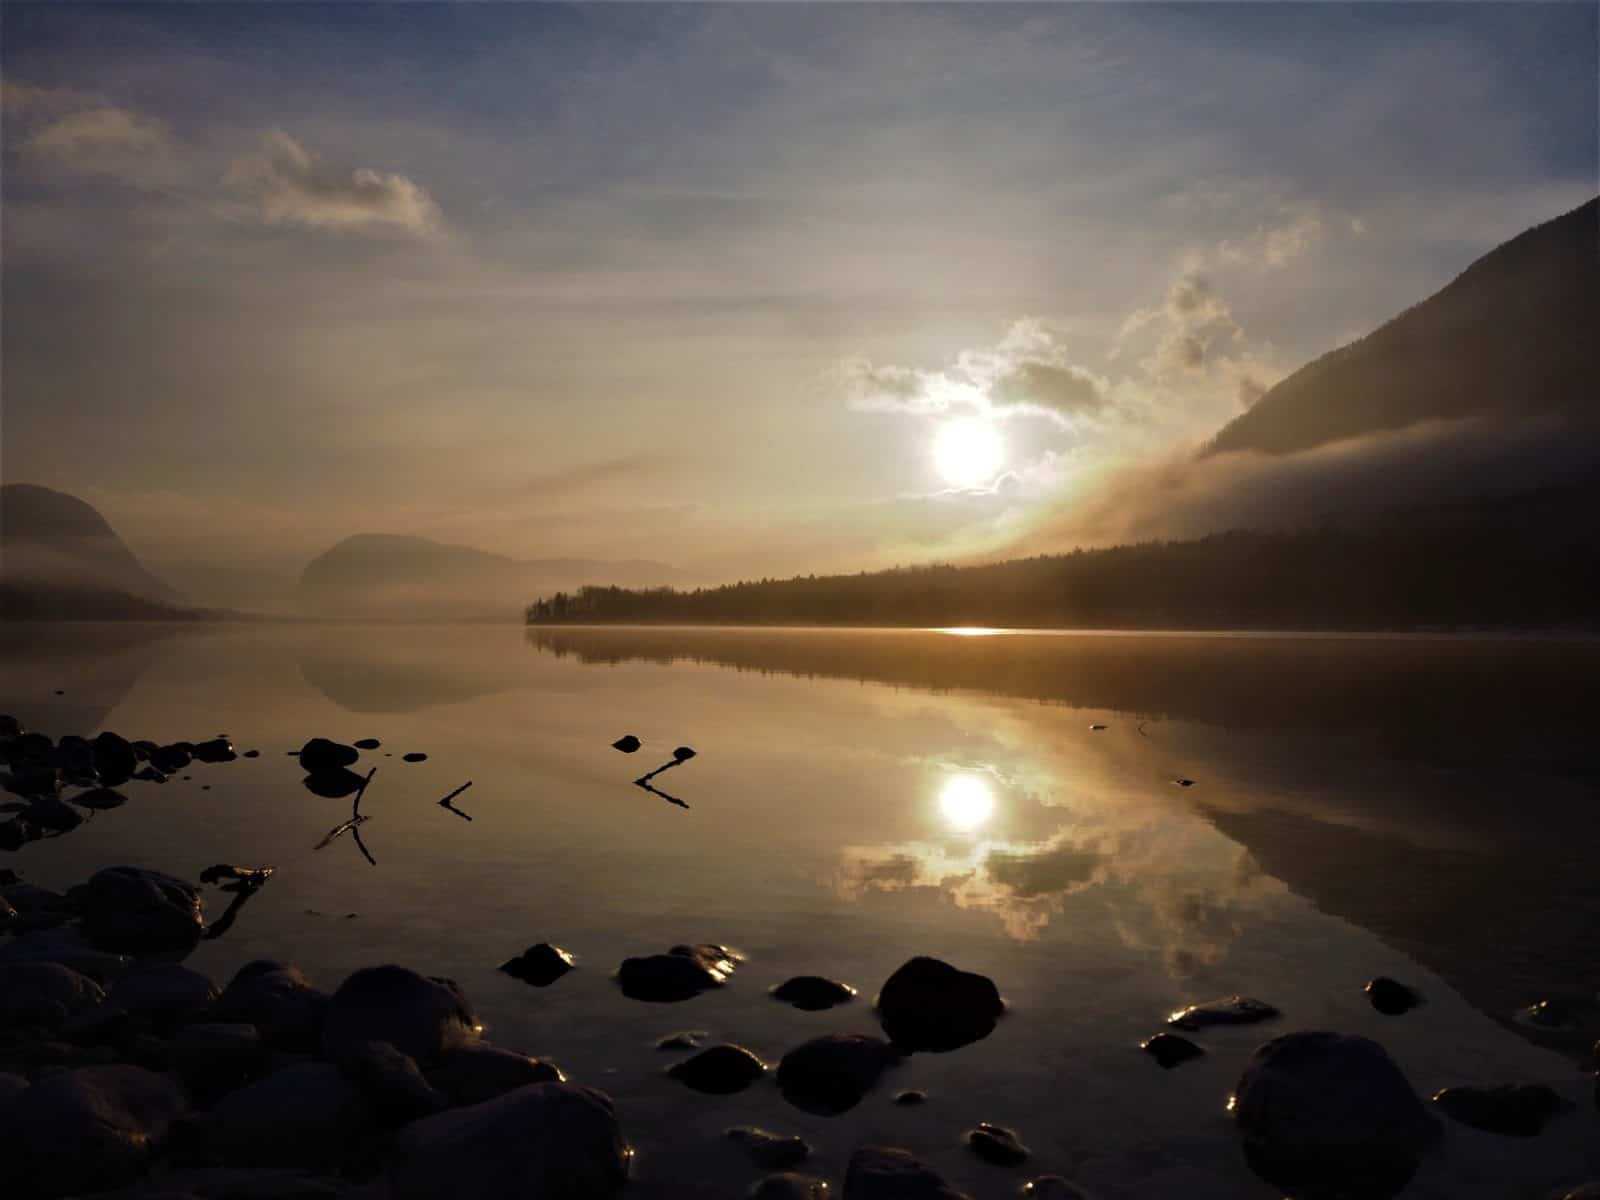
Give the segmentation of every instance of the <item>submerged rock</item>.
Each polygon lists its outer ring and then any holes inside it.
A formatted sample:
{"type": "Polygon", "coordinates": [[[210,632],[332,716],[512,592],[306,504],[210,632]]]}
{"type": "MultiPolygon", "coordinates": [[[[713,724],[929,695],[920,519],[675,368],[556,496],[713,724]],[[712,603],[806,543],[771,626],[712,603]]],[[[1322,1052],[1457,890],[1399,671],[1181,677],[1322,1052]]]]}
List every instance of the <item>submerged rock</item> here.
{"type": "Polygon", "coordinates": [[[1581,1025],[1578,1017],[1566,1005],[1554,1000],[1543,1000],[1518,1011],[1514,1018],[1518,1023],[1540,1030],[1556,1032],[1573,1032],[1581,1025]]]}
{"type": "Polygon", "coordinates": [[[785,1098],[797,1108],[820,1115],[836,1115],[854,1107],[888,1067],[900,1061],[903,1054],[890,1043],[874,1036],[833,1034],[812,1039],[786,1054],[777,1068],[777,1082],[785,1098]]]}
{"type": "Polygon", "coordinates": [[[330,1063],[307,1063],[285,1068],[222,1098],[212,1109],[206,1130],[211,1149],[230,1165],[325,1167],[336,1165],[353,1144],[377,1130],[376,1116],[358,1088],[330,1063]]]}
{"type": "Polygon", "coordinates": [[[804,1139],[793,1135],[780,1135],[759,1127],[747,1126],[736,1126],[725,1130],[725,1136],[742,1147],[753,1163],[766,1170],[776,1170],[795,1165],[810,1155],[812,1147],[804,1139]]]}
{"type": "Polygon", "coordinates": [[[986,1161],[999,1165],[1008,1166],[1020,1164],[1032,1154],[1013,1130],[982,1121],[965,1135],[965,1141],[975,1154],[986,1161]]]}
{"type": "Polygon", "coordinates": [[[857,990],[851,986],[819,976],[806,975],[794,977],[772,988],[770,993],[773,997],[806,1011],[821,1011],[847,1002],[857,996],[857,990]]]}
{"type": "Polygon", "coordinates": [[[938,959],[921,956],[910,959],[893,973],[883,985],[876,1002],[880,1023],[894,1045],[908,1051],[950,1051],[988,1036],[1005,1007],[995,984],[983,975],[962,971],[938,959]]]}
{"type": "Polygon", "coordinates": [[[1230,1105],[1249,1166],[1262,1178],[1302,1200],[1341,1200],[1353,1196],[1382,1200],[1400,1193],[1414,1173],[1422,1153],[1438,1129],[1397,1065],[1377,1043],[1363,1038],[1323,1032],[1300,1032],[1279,1037],[1257,1048],[1239,1081],[1230,1105]]]}
{"type": "Polygon", "coordinates": [[[547,943],[538,943],[530,947],[521,954],[502,963],[499,970],[521,981],[540,987],[549,986],[576,966],[574,957],[565,950],[547,943]]]}
{"type": "Polygon", "coordinates": [[[1024,1183],[1019,1193],[1023,1200],[1091,1200],[1087,1193],[1059,1175],[1048,1175],[1035,1178],[1024,1183]]]}
{"type": "Polygon", "coordinates": [[[565,1076],[553,1063],[480,1042],[445,1052],[426,1073],[429,1083],[449,1097],[453,1105],[466,1105],[482,1103],[529,1084],[565,1081],[565,1076]]]}
{"type": "Polygon", "coordinates": [[[311,1050],[320,1047],[324,1019],[329,1000],[327,994],[312,986],[298,968],[271,960],[257,960],[240,969],[224,990],[214,1007],[212,1016],[219,1021],[247,1022],[257,1027],[264,1042],[271,1046],[286,1050],[311,1050]]]}
{"type": "Polygon", "coordinates": [[[41,961],[0,964],[0,1028],[34,1025],[55,1028],[84,1012],[93,1009],[105,1000],[105,992],[93,980],[61,964],[41,961]]]}
{"type": "Polygon", "coordinates": [[[664,1036],[655,1043],[656,1049],[664,1051],[676,1051],[692,1049],[698,1049],[701,1045],[703,1039],[709,1036],[708,1031],[696,1030],[694,1031],[680,1031],[664,1036]]]}
{"type": "Polygon", "coordinates": [[[335,1060],[364,1042],[386,1041],[416,1061],[428,1064],[443,1052],[477,1041],[479,1027],[467,1001],[452,981],[422,976],[406,968],[393,964],[359,969],[345,980],[330,999],[323,1026],[322,1045],[324,1056],[335,1060]]]}
{"type": "Polygon", "coordinates": [[[1139,1048],[1149,1055],[1164,1069],[1168,1069],[1204,1055],[1204,1050],[1192,1041],[1174,1034],[1159,1033],[1141,1043],[1139,1048]]]}
{"type": "Polygon", "coordinates": [[[665,954],[626,958],[620,966],[616,978],[624,994],[630,998],[650,1002],[676,1002],[688,999],[702,992],[726,984],[741,958],[725,947],[713,944],[676,945],[665,954]]]}
{"type": "Polygon", "coordinates": [[[1219,1025],[1252,1024],[1280,1016],[1279,1010],[1267,1003],[1240,995],[1235,995],[1192,1005],[1172,1014],[1167,1022],[1170,1027],[1192,1032],[1219,1025]]]}
{"type": "Polygon", "coordinates": [[[621,1193],[631,1152],[627,1147],[608,1096],[572,1084],[546,1083],[523,1087],[486,1103],[456,1109],[412,1123],[398,1135],[386,1174],[391,1200],[524,1200],[538,1196],[550,1200],[607,1200],[621,1193]]]}
{"type": "Polygon", "coordinates": [[[1384,1015],[1402,1015],[1421,1004],[1423,999],[1415,990],[1387,976],[1373,978],[1366,986],[1365,991],[1373,1008],[1384,1015]]]}
{"type": "Polygon", "coordinates": [[[925,1092],[917,1089],[908,1089],[897,1092],[893,1097],[893,1101],[896,1105],[907,1106],[919,1105],[926,1102],[927,1096],[925,1092]]]}
{"type": "Polygon", "coordinates": [[[757,1182],[748,1193],[749,1200],[829,1200],[833,1194],[827,1181],[814,1177],[790,1172],[782,1172],[766,1176],[757,1182]]]}
{"type": "Polygon", "coordinates": [[[360,753],[356,748],[321,737],[314,737],[307,742],[297,754],[300,767],[309,774],[346,768],[359,761],[360,753]]]}
{"type": "Polygon", "coordinates": [[[138,1176],[187,1104],[181,1092],[173,1082],[140,1067],[118,1065],[87,1067],[63,1072],[38,1081],[12,1103],[9,1124],[11,1151],[0,1170],[17,1182],[15,1195],[70,1195],[118,1186],[138,1176]]]}
{"type": "Polygon", "coordinates": [[[1572,1108],[1571,1104],[1546,1085],[1503,1085],[1492,1087],[1459,1086],[1442,1089],[1431,1098],[1434,1106],[1454,1120],[1481,1130],[1506,1136],[1533,1137],[1541,1133],[1550,1119],[1572,1108]]]}
{"type": "Polygon", "coordinates": [[[711,1047],[687,1059],[675,1063],[666,1070],[668,1074],[694,1090],[711,1094],[731,1094],[743,1090],[765,1074],[768,1065],[744,1047],[726,1043],[711,1047]]]}
{"type": "Polygon", "coordinates": [[[352,795],[361,790],[364,782],[364,777],[344,768],[340,767],[323,769],[306,775],[302,780],[302,786],[315,795],[331,799],[341,799],[352,795]]]}
{"type": "Polygon", "coordinates": [[[84,887],[82,898],[85,931],[92,942],[110,949],[136,952],[181,949],[195,945],[204,928],[201,895],[192,885],[162,873],[138,867],[122,866],[99,870],[84,887]]]}
{"type": "Polygon", "coordinates": [[[78,793],[68,798],[72,804],[96,810],[108,810],[123,806],[127,801],[127,796],[109,787],[96,787],[78,793]]]}
{"type": "Polygon", "coordinates": [[[903,1149],[869,1145],[858,1148],[849,1159],[843,1191],[844,1200],[969,1200],[966,1196],[952,1188],[938,1172],[903,1149]]]}

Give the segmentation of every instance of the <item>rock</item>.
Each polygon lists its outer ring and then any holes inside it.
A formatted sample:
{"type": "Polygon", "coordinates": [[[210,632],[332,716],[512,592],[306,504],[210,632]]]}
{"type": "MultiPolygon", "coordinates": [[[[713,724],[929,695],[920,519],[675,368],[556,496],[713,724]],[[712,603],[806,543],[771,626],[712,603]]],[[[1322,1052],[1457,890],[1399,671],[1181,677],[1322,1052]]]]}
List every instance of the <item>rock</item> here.
{"type": "Polygon", "coordinates": [[[1185,788],[1193,786],[1195,781],[1191,779],[1183,777],[1176,777],[1171,781],[1177,786],[1185,788]]]}
{"type": "Polygon", "coordinates": [[[362,776],[342,767],[330,768],[308,774],[302,779],[302,785],[313,794],[326,798],[339,799],[350,796],[361,790],[364,780],[362,776]]]}
{"type": "Polygon", "coordinates": [[[482,1103],[529,1084],[566,1081],[563,1073],[553,1063],[480,1042],[445,1052],[426,1073],[429,1083],[448,1097],[453,1105],[468,1105],[482,1103]]]}
{"type": "Polygon", "coordinates": [[[127,802],[127,796],[109,787],[97,787],[80,792],[68,798],[73,805],[98,810],[107,810],[119,807],[127,802]]]}
{"type": "Polygon", "coordinates": [[[89,945],[77,930],[56,928],[32,931],[15,937],[0,945],[0,963],[27,962],[51,962],[58,963],[102,983],[124,971],[131,961],[128,956],[99,950],[89,945]]]}
{"type": "Polygon", "coordinates": [[[725,1136],[742,1147],[755,1165],[768,1170],[776,1170],[797,1164],[811,1154],[811,1146],[800,1137],[779,1135],[762,1128],[751,1126],[736,1126],[725,1130],[725,1136]]]}
{"type": "Polygon", "coordinates": [[[672,755],[675,762],[682,763],[687,761],[695,757],[697,752],[693,749],[687,746],[679,746],[673,750],[672,755]]]}
{"type": "Polygon", "coordinates": [[[198,1102],[210,1103],[222,1095],[245,1085],[264,1071],[268,1053],[254,1024],[213,1022],[186,1025],[175,1033],[167,1045],[168,1066],[179,1076],[198,1102]]]}
{"type": "Polygon", "coordinates": [[[748,1194],[749,1200],[829,1200],[832,1194],[829,1184],[823,1179],[790,1172],[783,1172],[764,1177],[754,1185],[748,1194]]]}
{"type": "Polygon", "coordinates": [[[1167,1023],[1170,1027],[1192,1032],[1213,1026],[1256,1023],[1280,1016],[1279,1010],[1264,1002],[1240,995],[1231,996],[1192,1005],[1172,1014],[1167,1023]]]}
{"type": "Polygon", "coordinates": [[[919,955],[905,963],[888,978],[877,997],[876,1006],[882,1028],[895,1045],[906,1051],[950,1051],[988,1036],[1005,1007],[994,982],[979,974],[964,972],[940,960],[919,955]]]}
{"type": "Polygon", "coordinates": [[[193,946],[199,939],[204,926],[200,894],[188,883],[145,868],[123,866],[102,869],[90,878],[83,895],[84,929],[91,941],[107,949],[136,952],[180,949],[193,946]]]}
{"type": "Polygon", "coordinates": [[[240,969],[216,1002],[212,1015],[217,1021],[246,1022],[257,1027],[266,1045],[286,1050],[305,1050],[319,1048],[329,996],[310,985],[298,968],[270,960],[257,960],[240,969]]]}
{"type": "Polygon", "coordinates": [[[0,894],[19,912],[27,914],[45,911],[62,913],[69,916],[76,915],[77,905],[66,896],[39,886],[21,882],[16,882],[0,889],[0,894]]]}
{"type": "Polygon", "coordinates": [[[745,1089],[767,1072],[768,1066],[746,1048],[725,1043],[707,1049],[668,1068],[666,1073],[694,1090],[711,1094],[731,1094],[745,1089]]]}
{"type": "Polygon", "coordinates": [[[1541,1133],[1550,1119],[1573,1107],[1546,1085],[1541,1085],[1502,1085],[1488,1088],[1463,1086],[1445,1088],[1434,1094],[1432,1101],[1436,1107],[1454,1120],[1481,1130],[1506,1136],[1533,1137],[1541,1133]]]}
{"type": "Polygon", "coordinates": [[[0,739],[13,739],[22,735],[24,728],[17,718],[9,714],[0,714],[0,739]]]}
{"type": "Polygon", "coordinates": [[[725,947],[712,944],[674,946],[667,954],[626,958],[619,967],[617,980],[624,994],[633,999],[652,1002],[675,1002],[688,999],[703,991],[722,986],[737,967],[740,957],[725,947]]]}
{"type": "Polygon", "coordinates": [[[1555,1032],[1572,1032],[1580,1026],[1579,1018],[1563,1003],[1553,1000],[1543,1000],[1517,1012],[1514,1017],[1517,1022],[1536,1029],[1555,1032]]]}
{"type": "Polygon", "coordinates": [[[1173,1034],[1159,1033],[1141,1043],[1139,1048],[1151,1056],[1162,1068],[1169,1069],[1203,1055],[1204,1051],[1201,1047],[1185,1038],[1173,1034]]]}
{"type": "Polygon", "coordinates": [[[777,1082],[786,1099],[802,1110],[822,1115],[836,1115],[855,1106],[886,1069],[900,1060],[902,1053],[889,1042],[869,1035],[835,1035],[812,1039],[786,1054],[778,1065],[777,1082]]]}
{"type": "Polygon", "coordinates": [[[627,754],[632,754],[639,750],[642,744],[638,737],[628,733],[612,743],[612,748],[627,754]]]}
{"type": "Polygon", "coordinates": [[[92,1200],[330,1200],[347,1195],[347,1188],[341,1180],[294,1169],[193,1167],[163,1171],[148,1183],[110,1193],[101,1193],[92,1200]]]}
{"type": "Polygon", "coordinates": [[[539,943],[529,947],[519,956],[509,959],[500,965],[499,970],[527,983],[541,987],[549,986],[575,967],[575,960],[569,952],[548,943],[539,943]]]}
{"type": "Polygon", "coordinates": [[[368,1042],[347,1049],[337,1064],[347,1079],[355,1084],[381,1120],[396,1126],[440,1112],[451,1106],[451,1099],[432,1085],[423,1075],[414,1060],[386,1042],[368,1042]]]}
{"type": "Polygon", "coordinates": [[[897,1092],[893,1097],[893,1101],[896,1105],[907,1106],[919,1105],[926,1102],[927,1096],[925,1092],[915,1089],[908,1089],[897,1092]]]}
{"type": "Polygon", "coordinates": [[[50,962],[16,962],[0,965],[0,1028],[33,1025],[55,1028],[84,1012],[95,1008],[105,1000],[105,993],[94,981],[65,966],[50,962]]]}
{"type": "Polygon", "coordinates": [[[375,1115],[357,1087],[330,1063],[310,1063],[285,1068],[222,1098],[213,1109],[206,1129],[210,1146],[228,1165],[325,1167],[337,1164],[352,1146],[376,1130],[375,1115]]]}
{"type": "Polygon", "coordinates": [[[1248,1164],[1263,1179],[1294,1194],[1298,1200],[1340,1200],[1353,1196],[1381,1200],[1396,1195],[1412,1177],[1422,1152],[1438,1130],[1401,1071],[1380,1045],[1364,1038],[1324,1032],[1298,1032],[1279,1037],[1258,1047],[1245,1069],[1230,1104],[1248,1164]]]}
{"type": "Polygon", "coordinates": [[[491,1101],[453,1110],[414,1123],[399,1133],[388,1165],[387,1180],[391,1200],[605,1200],[621,1193],[630,1156],[608,1096],[590,1089],[562,1083],[543,1083],[520,1088],[491,1101]]]}
{"type": "Polygon", "coordinates": [[[133,1014],[147,1017],[157,1024],[173,1025],[192,1020],[204,1013],[218,997],[218,991],[209,978],[177,963],[163,963],[140,968],[118,979],[110,990],[109,1002],[133,1014]]]}
{"type": "Polygon", "coordinates": [[[1006,1166],[1016,1165],[1026,1160],[1031,1153],[1013,1130],[981,1121],[974,1129],[969,1130],[965,1136],[966,1143],[978,1157],[995,1164],[1006,1166]]]}
{"type": "Polygon", "coordinates": [[[902,1149],[869,1145],[858,1148],[849,1159],[843,1191],[843,1200],[969,1200],[952,1188],[939,1173],[902,1149]]]}
{"type": "Polygon", "coordinates": [[[29,805],[19,814],[19,818],[35,828],[62,833],[76,829],[84,820],[83,816],[70,805],[53,796],[41,795],[34,797],[29,805]]]}
{"type": "Polygon", "coordinates": [[[674,1051],[700,1048],[703,1039],[709,1035],[707,1031],[695,1030],[697,1031],[682,1031],[667,1035],[655,1042],[656,1049],[664,1051],[674,1051]]]}
{"type": "Polygon", "coordinates": [[[1401,1015],[1422,1004],[1422,998],[1417,992],[1393,979],[1385,976],[1373,978],[1366,986],[1365,991],[1373,1008],[1384,1015],[1401,1015]]]}
{"type": "Polygon", "coordinates": [[[402,755],[402,761],[409,763],[419,763],[427,760],[428,756],[426,753],[418,752],[411,752],[402,755]]]}
{"type": "Polygon", "coordinates": [[[325,1057],[336,1060],[352,1048],[369,1041],[386,1041],[419,1063],[428,1064],[445,1051],[477,1041],[479,1026],[466,1000],[452,981],[422,976],[406,968],[393,964],[359,969],[345,980],[330,999],[323,1027],[322,1047],[325,1057]]]}
{"type": "Polygon", "coordinates": [[[9,1130],[12,1150],[1,1169],[19,1184],[10,1194],[60,1196],[119,1186],[137,1177],[186,1106],[182,1093],[171,1081],[134,1065],[84,1067],[37,1080],[11,1107],[9,1130]]]}
{"type": "Polygon", "coordinates": [[[771,996],[806,1011],[819,1011],[845,1003],[856,996],[858,990],[845,984],[819,976],[806,975],[794,977],[771,989],[771,996]]]}
{"type": "Polygon", "coordinates": [[[20,817],[14,817],[0,823],[0,850],[16,852],[24,845],[41,837],[42,832],[20,817]]]}
{"type": "Polygon", "coordinates": [[[192,752],[193,758],[203,763],[214,764],[233,761],[238,757],[230,739],[220,736],[195,745],[192,752]]]}
{"type": "Polygon", "coordinates": [[[185,743],[177,743],[160,747],[149,754],[148,760],[151,765],[166,775],[175,774],[190,765],[192,758],[189,745],[185,743]]]}
{"type": "Polygon", "coordinates": [[[297,754],[300,767],[309,774],[349,767],[359,760],[360,752],[353,747],[316,736],[308,741],[297,754]]]}
{"type": "Polygon", "coordinates": [[[1600,1181],[1583,1184],[1564,1193],[1562,1200],[1600,1200],[1600,1181]]]}
{"type": "Polygon", "coordinates": [[[132,778],[142,781],[157,783],[165,783],[168,777],[155,767],[146,765],[135,772],[132,778]]]}
{"type": "Polygon", "coordinates": [[[361,750],[375,750],[381,748],[381,741],[376,738],[366,738],[357,740],[353,743],[354,747],[361,750]]]}
{"type": "Polygon", "coordinates": [[[134,748],[130,743],[113,732],[105,731],[98,735],[93,743],[93,758],[95,769],[102,780],[109,785],[129,779],[138,766],[138,757],[134,748]]]}
{"type": "Polygon", "coordinates": [[[1107,727],[1107,725],[1103,723],[1091,723],[1088,728],[1092,731],[1104,731],[1107,727]]]}
{"type": "Polygon", "coordinates": [[[1020,1190],[1019,1195],[1026,1200],[1091,1200],[1087,1193],[1059,1175],[1046,1175],[1027,1181],[1020,1190]]]}
{"type": "Polygon", "coordinates": [[[249,759],[255,759],[260,757],[260,751],[257,749],[253,749],[242,752],[241,757],[249,759]]]}

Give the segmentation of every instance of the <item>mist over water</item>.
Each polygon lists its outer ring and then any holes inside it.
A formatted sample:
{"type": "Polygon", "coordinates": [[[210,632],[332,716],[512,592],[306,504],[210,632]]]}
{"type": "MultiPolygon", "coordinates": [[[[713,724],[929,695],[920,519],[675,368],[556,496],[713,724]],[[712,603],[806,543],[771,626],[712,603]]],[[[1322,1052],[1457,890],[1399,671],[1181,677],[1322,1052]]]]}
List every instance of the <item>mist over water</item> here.
{"type": "MultiPolygon", "coordinates": [[[[1330,1028],[1380,1039],[1423,1095],[1453,1083],[1543,1082],[1578,1096],[1577,1047],[1595,1038],[1600,892],[1592,867],[1594,771],[1581,714],[1593,711],[1600,643],[1592,641],[1053,635],[962,637],[933,632],[214,626],[192,629],[7,626],[0,709],[54,736],[107,730],[162,742],[224,733],[262,757],[190,771],[162,786],[128,783],[129,804],[2,858],[31,881],[61,890],[111,862],[145,865],[191,879],[215,861],[278,867],[223,937],[201,943],[188,963],[220,980],[254,957],[293,960],[327,988],[359,966],[390,960],[460,981],[497,1043],[545,1056],[610,1095],[639,1154],[631,1195],[740,1197],[758,1174],[721,1131],[747,1123],[804,1136],[817,1150],[807,1169],[838,1181],[851,1148],[871,1139],[908,1147],[977,1198],[1009,1196],[1027,1176],[1058,1170],[1104,1197],[1274,1197],[1246,1168],[1222,1106],[1251,1047],[1279,1031],[1330,1028]],[[820,1032],[877,1032],[870,999],[892,970],[918,953],[993,977],[1011,1008],[990,1037],[948,1054],[914,1054],[852,1110],[833,1119],[799,1111],[766,1082],[732,1097],[699,1096],[666,1077],[655,1040],[677,1029],[705,1029],[771,1060],[820,1032]],[[622,958],[684,942],[722,942],[749,956],[727,987],[674,1006],[626,1000],[609,977],[622,958]],[[378,768],[362,806],[371,866],[348,838],[311,850],[350,805],[308,793],[288,752],[313,736],[382,741],[358,766],[378,768]],[[1273,1003],[1285,1016],[1269,1026],[1206,1033],[1206,1057],[1164,1073],[1136,1049],[1177,1007],[1237,991],[1273,1003]],[[765,989],[795,974],[825,974],[861,989],[854,1003],[811,1014],[772,1001],[765,989]],[[495,965],[540,940],[574,951],[580,968],[544,990],[502,976],[495,965]],[[980,1119],[1015,1127],[1035,1154],[1024,1168],[979,1163],[959,1140],[980,1119]],[[1565,1039],[1518,1026],[1516,1009],[1546,997],[1580,1007],[1588,1026],[1565,1039]],[[1377,1015],[1360,989],[1382,973],[1419,988],[1428,1003],[1403,1019],[1377,1015]],[[630,785],[685,744],[699,753],[655,781],[687,811],[630,785]],[[434,802],[469,779],[460,819],[434,802]],[[889,1103],[902,1087],[929,1093],[917,1110],[889,1103]],[[609,745],[626,732],[644,743],[630,758],[609,745]]],[[[1533,1148],[1456,1127],[1406,1197],[1534,1196],[1596,1170],[1592,1107],[1554,1122],[1533,1148]]],[[[212,920],[227,897],[207,893],[212,920]]]]}

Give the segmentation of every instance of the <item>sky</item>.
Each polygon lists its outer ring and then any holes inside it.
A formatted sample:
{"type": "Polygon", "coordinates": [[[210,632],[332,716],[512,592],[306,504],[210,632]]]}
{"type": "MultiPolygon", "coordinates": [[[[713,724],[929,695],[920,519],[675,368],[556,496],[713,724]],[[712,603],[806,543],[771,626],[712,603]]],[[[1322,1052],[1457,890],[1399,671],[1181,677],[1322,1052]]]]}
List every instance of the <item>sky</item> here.
{"type": "Polygon", "coordinates": [[[1194,446],[1302,362],[1361,335],[1438,288],[1495,244],[1584,202],[1597,191],[1597,8],[1591,4],[601,5],[215,4],[102,6],[8,3],[1,9],[0,476],[69,490],[98,506],[143,558],[294,568],[354,532],[412,533],[512,555],[659,559],[705,581],[990,556],[1028,546],[1110,473],[1194,446]]]}

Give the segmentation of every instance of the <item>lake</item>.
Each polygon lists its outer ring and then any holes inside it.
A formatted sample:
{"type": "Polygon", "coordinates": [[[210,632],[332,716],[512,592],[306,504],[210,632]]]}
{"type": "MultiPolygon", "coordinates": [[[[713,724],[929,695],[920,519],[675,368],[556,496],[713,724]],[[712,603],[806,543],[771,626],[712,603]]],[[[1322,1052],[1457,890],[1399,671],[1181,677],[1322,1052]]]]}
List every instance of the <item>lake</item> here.
{"type": "MultiPolygon", "coordinates": [[[[273,880],[187,960],[222,983],[251,958],[287,958],[329,990],[356,967],[389,960],[460,981],[494,1041],[554,1060],[574,1079],[610,1092],[637,1155],[632,1196],[740,1198],[760,1174],[721,1132],[738,1123],[803,1135],[816,1149],[806,1169],[838,1181],[851,1148],[867,1140],[906,1146],[976,1198],[1012,1196],[1028,1176],[1058,1171],[1103,1198],[1275,1198],[1246,1168],[1224,1106],[1250,1049],[1278,1031],[1332,1028],[1381,1040],[1423,1095],[1450,1084],[1545,1082],[1581,1104],[1536,1139],[1507,1139],[1452,1124],[1405,1196],[1534,1200],[1600,1172],[1600,1124],[1579,1059],[1600,1031],[1599,643],[1592,640],[1148,635],[891,631],[227,625],[175,628],[58,625],[6,627],[0,709],[51,735],[103,730],[162,742],[224,734],[262,755],[125,787],[130,803],[0,859],[32,882],[63,890],[105,864],[141,864],[194,880],[212,862],[277,866],[273,880]],[[768,1080],[734,1096],[701,1096],[665,1076],[661,1036],[699,1028],[771,1060],[819,1032],[878,1032],[870,1000],[887,975],[916,953],[993,977],[1011,1007],[990,1037],[950,1053],[911,1055],[853,1110],[831,1119],[791,1108],[768,1080]],[[610,976],[621,959],[685,942],[722,942],[748,957],[726,987],[676,1005],[624,999],[610,976]],[[312,850],[351,805],[308,793],[290,752],[313,736],[379,739],[361,834],[373,866],[349,836],[312,850]],[[1166,1072],[1137,1049],[1182,1004],[1237,992],[1276,1004],[1280,1020],[1196,1035],[1207,1055],[1166,1072]],[[572,950],[581,968],[543,990],[500,974],[498,963],[541,940],[572,950]],[[772,1000],[768,987],[810,972],[859,987],[854,1003],[808,1014],[772,1000]],[[1033,1157],[1021,1168],[979,1162],[960,1139],[980,1119],[1016,1128],[1033,1157]],[[1375,1013],[1362,986],[1382,974],[1420,989],[1426,1005],[1400,1018],[1375,1013]],[[1515,1013],[1548,998],[1574,1014],[1568,1030],[1528,1029],[1515,1013]],[[698,754],[653,780],[679,806],[630,784],[685,744],[698,754]],[[921,1107],[890,1103],[905,1088],[928,1093],[921,1107]],[[628,732],[644,743],[631,757],[609,745],[628,732]],[[470,779],[454,803],[470,821],[434,802],[470,779]]],[[[229,897],[208,891],[212,918],[229,897]]]]}

